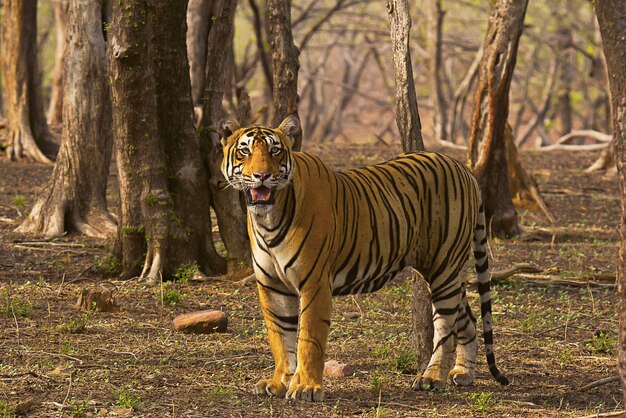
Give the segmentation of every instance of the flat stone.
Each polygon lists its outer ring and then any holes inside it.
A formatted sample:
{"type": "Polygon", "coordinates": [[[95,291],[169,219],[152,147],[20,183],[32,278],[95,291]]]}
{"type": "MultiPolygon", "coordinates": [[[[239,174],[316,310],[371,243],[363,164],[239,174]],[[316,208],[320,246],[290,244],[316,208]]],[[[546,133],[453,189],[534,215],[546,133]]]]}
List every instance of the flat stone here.
{"type": "Polygon", "coordinates": [[[324,369],[324,376],[338,378],[342,377],[351,376],[354,374],[354,368],[350,365],[338,362],[337,360],[329,360],[325,362],[324,369]]]}
{"type": "Polygon", "coordinates": [[[362,315],[358,312],[346,312],[342,315],[347,319],[356,319],[360,317],[362,315]]]}
{"type": "Polygon", "coordinates": [[[188,333],[207,334],[218,332],[226,332],[228,321],[226,313],[222,311],[212,310],[205,310],[178,315],[173,321],[175,330],[188,333]]]}

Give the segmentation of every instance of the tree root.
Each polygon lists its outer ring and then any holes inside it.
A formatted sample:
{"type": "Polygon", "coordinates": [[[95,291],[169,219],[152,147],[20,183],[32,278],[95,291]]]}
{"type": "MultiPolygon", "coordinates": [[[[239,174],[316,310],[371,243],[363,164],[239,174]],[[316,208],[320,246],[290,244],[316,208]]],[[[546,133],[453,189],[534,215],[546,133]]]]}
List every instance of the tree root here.
{"type": "Polygon", "coordinates": [[[70,209],[69,201],[65,199],[61,199],[54,203],[47,204],[53,196],[42,196],[35,204],[27,218],[14,230],[19,233],[30,234],[41,234],[47,238],[59,236],[63,235],[67,231],[71,231],[91,237],[104,239],[114,237],[117,228],[114,220],[107,211],[97,208],[92,208],[85,216],[81,215],[77,209],[70,209]]]}
{"type": "Polygon", "coordinates": [[[163,267],[161,249],[159,248],[155,249],[149,246],[147,252],[143,269],[140,275],[140,279],[146,281],[150,285],[155,285],[160,283],[163,273],[162,269],[163,267]]]}

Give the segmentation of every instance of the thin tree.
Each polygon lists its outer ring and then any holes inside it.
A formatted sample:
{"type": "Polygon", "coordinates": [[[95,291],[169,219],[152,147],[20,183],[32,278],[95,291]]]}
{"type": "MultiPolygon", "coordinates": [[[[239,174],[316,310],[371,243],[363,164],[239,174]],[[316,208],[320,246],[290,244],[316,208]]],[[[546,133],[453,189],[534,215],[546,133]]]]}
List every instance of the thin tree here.
{"type": "Polygon", "coordinates": [[[56,44],[55,63],[53,71],[53,77],[49,104],[47,114],[47,120],[48,124],[53,125],[61,124],[62,120],[63,104],[63,73],[65,52],[67,32],[67,25],[69,2],[64,0],[53,0],[54,11],[56,26],[56,44]]]}
{"type": "Polygon", "coordinates": [[[509,178],[505,136],[505,131],[509,110],[509,90],[515,66],[519,41],[522,33],[524,18],[529,0],[498,0],[490,13],[488,27],[484,42],[478,82],[475,96],[471,130],[469,140],[469,160],[480,186],[486,214],[491,226],[491,232],[497,235],[509,237],[521,233],[509,186],[509,178]],[[479,158],[478,150],[481,141],[484,145],[479,158]]]}
{"type": "Polygon", "coordinates": [[[193,105],[196,112],[196,118],[200,119],[199,111],[204,90],[206,61],[208,52],[207,45],[209,35],[213,23],[214,9],[217,4],[222,2],[218,0],[189,0],[187,15],[187,50],[189,62],[193,105]]]}
{"type": "MultiPolygon", "coordinates": [[[[393,62],[396,86],[396,119],[402,143],[402,148],[404,152],[424,150],[417,100],[411,63],[411,57],[409,44],[410,40],[411,19],[407,0],[389,0],[387,5],[390,23],[393,62]]],[[[430,291],[426,282],[416,270],[412,271],[413,282],[412,291],[413,295],[412,306],[413,320],[412,327],[414,348],[417,354],[419,368],[424,371],[429,361],[432,351],[434,333],[430,291]]],[[[417,382],[419,378],[413,384],[414,388],[418,388],[417,382]]]]}
{"type": "MultiPolygon", "coordinates": [[[[283,119],[290,114],[297,113],[298,105],[298,96],[297,91],[299,64],[299,51],[293,41],[291,21],[291,9],[289,0],[267,0],[268,20],[268,39],[271,46],[272,56],[273,86],[273,107],[272,126],[278,126],[283,119]]],[[[298,151],[301,147],[302,135],[301,132],[295,137],[294,149],[298,151]]]]}
{"type": "Polygon", "coordinates": [[[602,0],[594,2],[596,13],[602,37],[604,55],[606,59],[611,98],[611,104],[613,123],[613,133],[615,144],[622,212],[620,224],[620,230],[622,242],[619,254],[618,269],[618,292],[620,297],[619,320],[618,364],[624,394],[624,398],[626,402],[626,56],[624,52],[626,48],[626,3],[622,0],[602,0]]]}
{"type": "Polygon", "coordinates": [[[10,159],[15,160],[27,158],[40,162],[48,163],[54,160],[59,147],[49,130],[44,113],[40,89],[40,79],[37,56],[37,0],[6,0],[3,4],[3,18],[0,44],[2,52],[0,57],[2,73],[5,86],[7,129],[7,152],[10,159]]]}
{"type": "Polygon", "coordinates": [[[208,209],[211,204],[206,170],[200,159],[199,141],[194,124],[186,48],[185,49],[187,0],[177,0],[165,3],[155,0],[133,0],[122,3],[113,1],[109,50],[109,73],[113,102],[113,125],[120,184],[121,211],[118,231],[120,252],[124,277],[140,276],[153,282],[161,278],[173,277],[181,266],[197,266],[200,272],[207,274],[223,273],[226,269],[225,260],[217,254],[212,238],[210,217],[208,209]],[[143,258],[143,269],[139,268],[143,258]]]}
{"type": "Polygon", "coordinates": [[[110,95],[105,73],[106,63],[102,10],[104,0],[72,0],[69,5],[68,18],[68,41],[62,74],[64,75],[63,123],[61,147],[50,182],[38,198],[30,214],[18,228],[19,232],[41,234],[48,237],[61,235],[67,231],[74,231],[90,236],[105,238],[114,236],[116,225],[107,208],[106,195],[107,178],[111,157],[112,136],[110,95]]]}

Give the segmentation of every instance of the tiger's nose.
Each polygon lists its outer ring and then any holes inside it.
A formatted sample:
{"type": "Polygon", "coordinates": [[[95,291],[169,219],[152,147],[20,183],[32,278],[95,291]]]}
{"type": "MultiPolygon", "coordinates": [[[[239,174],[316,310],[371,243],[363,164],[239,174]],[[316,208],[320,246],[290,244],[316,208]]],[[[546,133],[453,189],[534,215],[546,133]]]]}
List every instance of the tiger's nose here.
{"type": "Polygon", "coordinates": [[[271,173],[263,172],[259,173],[254,173],[253,176],[255,179],[256,180],[260,181],[264,181],[271,176],[271,173]]]}

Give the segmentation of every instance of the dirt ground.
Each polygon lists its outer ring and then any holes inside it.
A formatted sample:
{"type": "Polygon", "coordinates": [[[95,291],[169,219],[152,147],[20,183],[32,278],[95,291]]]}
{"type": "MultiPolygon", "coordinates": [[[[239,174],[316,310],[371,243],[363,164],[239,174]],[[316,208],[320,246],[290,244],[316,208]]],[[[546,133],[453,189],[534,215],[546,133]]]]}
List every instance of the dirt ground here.
{"type": "MultiPolygon", "coordinates": [[[[343,378],[325,378],[325,401],[314,404],[259,397],[251,393],[254,382],[271,374],[273,364],[255,290],[232,283],[242,272],[210,282],[178,282],[155,288],[133,281],[121,281],[107,273],[116,266],[106,254],[110,243],[70,235],[47,243],[11,232],[31,206],[38,190],[46,183],[52,167],[0,160],[0,404],[0,416],[10,416],[18,409],[33,417],[74,416],[220,417],[295,416],[461,417],[480,416],[503,417],[579,417],[623,410],[622,393],[617,381],[586,389],[588,383],[616,376],[615,348],[617,327],[615,277],[618,243],[619,200],[616,180],[584,172],[597,153],[524,152],[523,160],[536,178],[558,222],[552,227],[540,215],[519,211],[526,237],[508,241],[492,240],[493,266],[499,271],[518,263],[533,263],[543,271],[539,275],[518,275],[497,284],[493,296],[497,361],[513,384],[502,388],[489,376],[481,344],[476,381],[468,388],[451,387],[436,393],[410,391],[414,361],[410,348],[410,307],[411,287],[408,281],[393,283],[374,295],[337,298],[326,357],[355,366],[355,375],[343,378]],[[208,335],[186,335],[173,331],[172,320],[177,314],[202,309],[223,309],[229,315],[228,333],[208,335]],[[87,314],[73,308],[81,289],[98,287],[112,291],[120,307],[119,312],[87,314]]],[[[394,147],[340,146],[309,148],[340,169],[382,160],[398,152],[394,147]]],[[[475,312],[479,311],[475,288],[470,295],[475,312]]]]}

